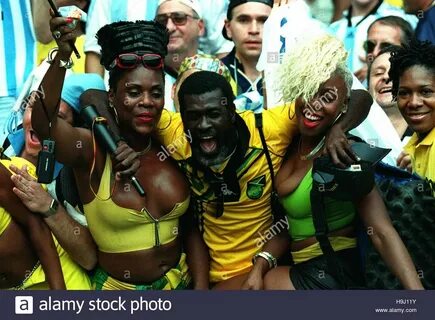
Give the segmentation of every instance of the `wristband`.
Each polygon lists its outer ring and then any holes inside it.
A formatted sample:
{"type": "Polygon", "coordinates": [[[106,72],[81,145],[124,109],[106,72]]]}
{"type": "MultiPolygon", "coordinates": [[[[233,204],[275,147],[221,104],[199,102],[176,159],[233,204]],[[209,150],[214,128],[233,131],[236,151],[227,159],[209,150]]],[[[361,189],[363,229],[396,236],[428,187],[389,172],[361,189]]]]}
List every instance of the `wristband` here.
{"type": "Polygon", "coordinates": [[[269,269],[276,268],[277,266],[277,261],[275,257],[271,254],[270,253],[265,251],[261,251],[254,255],[253,260],[252,258],[252,262],[254,265],[258,257],[260,257],[264,259],[268,262],[269,268],[269,269]]]}
{"type": "Polygon", "coordinates": [[[41,212],[41,215],[44,217],[42,218],[47,218],[55,214],[56,214],[58,207],[59,203],[53,198],[51,202],[48,210],[44,212],[41,212]]]}

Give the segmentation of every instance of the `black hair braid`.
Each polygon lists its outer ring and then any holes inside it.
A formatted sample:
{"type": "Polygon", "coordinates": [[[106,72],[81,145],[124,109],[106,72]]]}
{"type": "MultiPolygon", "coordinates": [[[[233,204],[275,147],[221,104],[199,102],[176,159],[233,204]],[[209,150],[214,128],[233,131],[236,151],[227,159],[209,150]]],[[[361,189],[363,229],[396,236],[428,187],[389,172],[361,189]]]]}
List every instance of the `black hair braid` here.
{"type": "Polygon", "coordinates": [[[389,72],[389,78],[392,83],[392,90],[393,100],[396,101],[399,87],[400,78],[407,69],[414,66],[421,66],[426,68],[435,74],[435,45],[428,41],[420,42],[422,41],[412,40],[409,45],[405,45],[403,48],[399,48],[392,52],[390,59],[391,66],[389,72]]]}
{"type": "Polygon", "coordinates": [[[111,64],[118,55],[124,53],[153,53],[165,57],[167,53],[167,46],[169,39],[169,35],[166,27],[154,21],[138,21],[134,22],[124,21],[120,21],[103,26],[97,33],[98,44],[101,46],[101,64],[108,70],[111,64]]]}

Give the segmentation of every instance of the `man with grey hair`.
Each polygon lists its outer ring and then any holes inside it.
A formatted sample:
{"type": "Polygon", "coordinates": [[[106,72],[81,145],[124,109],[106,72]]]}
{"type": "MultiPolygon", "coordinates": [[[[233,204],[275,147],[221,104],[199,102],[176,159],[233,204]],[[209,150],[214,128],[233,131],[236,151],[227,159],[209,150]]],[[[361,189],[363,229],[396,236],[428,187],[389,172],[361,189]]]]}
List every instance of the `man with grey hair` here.
{"type": "Polygon", "coordinates": [[[179,68],[182,62],[186,57],[190,57],[198,53],[199,43],[199,37],[203,35],[205,30],[205,25],[202,19],[202,12],[198,0],[160,0],[155,17],[156,21],[167,27],[169,34],[168,53],[165,58],[165,108],[172,111],[176,111],[171,97],[172,87],[176,80],[179,68]]]}

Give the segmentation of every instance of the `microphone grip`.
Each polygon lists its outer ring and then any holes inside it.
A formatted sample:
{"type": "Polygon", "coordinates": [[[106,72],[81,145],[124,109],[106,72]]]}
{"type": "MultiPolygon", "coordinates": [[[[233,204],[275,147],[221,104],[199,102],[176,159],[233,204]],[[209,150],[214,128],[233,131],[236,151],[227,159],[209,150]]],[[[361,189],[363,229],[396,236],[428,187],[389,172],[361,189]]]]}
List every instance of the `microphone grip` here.
{"type": "Polygon", "coordinates": [[[106,148],[109,153],[114,153],[117,147],[117,145],[111,133],[108,129],[105,122],[98,122],[94,120],[97,119],[101,116],[93,105],[89,105],[85,106],[81,109],[81,114],[87,124],[91,127],[93,126],[94,131],[98,141],[106,148]]]}
{"type": "MultiPolygon", "coordinates": [[[[100,116],[96,109],[93,105],[84,106],[81,110],[81,114],[85,121],[89,126],[92,126],[98,141],[106,148],[109,153],[113,154],[117,148],[116,142],[112,134],[107,127],[107,124],[104,122],[94,122],[100,116]]],[[[140,183],[135,176],[131,176],[130,180],[134,187],[136,189],[140,196],[145,197],[145,192],[140,183]]]]}

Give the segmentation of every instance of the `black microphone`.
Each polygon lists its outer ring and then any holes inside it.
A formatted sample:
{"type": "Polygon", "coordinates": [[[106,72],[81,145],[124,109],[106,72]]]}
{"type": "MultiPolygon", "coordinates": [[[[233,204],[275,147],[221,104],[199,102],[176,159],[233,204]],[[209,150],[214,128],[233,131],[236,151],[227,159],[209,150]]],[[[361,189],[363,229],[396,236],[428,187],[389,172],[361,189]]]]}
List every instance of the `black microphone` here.
{"type": "MultiPolygon", "coordinates": [[[[94,105],[89,105],[82,107],[80,113],[82,117],[91,128],[92,126],[98,141],[104,146],[108,152],[113,154],[117,147],[117,143],[112,134],[107,127],[106,119],[100,116],[94,105]],[[104,119],[104,121],[98,121],[98,119],[104,119]]],[[[135,176],[130,176],[131,182],[137,191],[142,197],[145,196],[145,192],[143,188],[140,183],[135,176]]]]}

